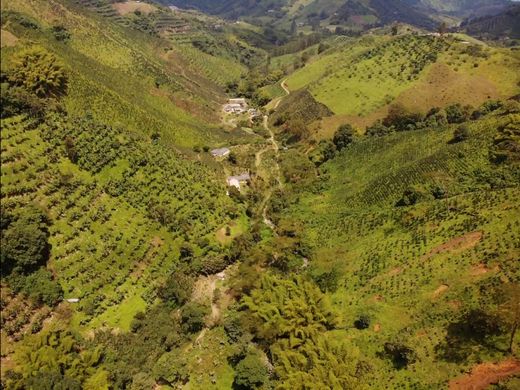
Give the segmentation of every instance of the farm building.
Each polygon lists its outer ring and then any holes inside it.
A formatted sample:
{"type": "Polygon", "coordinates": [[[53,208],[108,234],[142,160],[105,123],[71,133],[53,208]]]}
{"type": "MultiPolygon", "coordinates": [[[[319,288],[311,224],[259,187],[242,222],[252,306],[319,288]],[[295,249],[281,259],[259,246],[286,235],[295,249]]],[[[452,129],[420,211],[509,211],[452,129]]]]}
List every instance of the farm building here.
{"type": "Polygon", "coordinates": [[[238,188],[236,189],[240,189],[241,184],[244,184],[248,182],[251,178],[249,173],[243,173],[243,174],[235,176],[231,176],[227,178],[227,182],[228,186],[232,186],[238,188]]]}
{"type": "Polygon", "coordinates": [[[229,99],[227,104],[224,105],[224,111],[228,113],[234,113],[238,114],[246,112],[248,105],[245,98],[232,98],[234,99],[229,99]]]}
{"type": "Polygon", "coordinates": [[[211,150],[211,155],[216,158],[229,156],[230,152],[229,148],[219,148],[217,149],[211,150]]]}

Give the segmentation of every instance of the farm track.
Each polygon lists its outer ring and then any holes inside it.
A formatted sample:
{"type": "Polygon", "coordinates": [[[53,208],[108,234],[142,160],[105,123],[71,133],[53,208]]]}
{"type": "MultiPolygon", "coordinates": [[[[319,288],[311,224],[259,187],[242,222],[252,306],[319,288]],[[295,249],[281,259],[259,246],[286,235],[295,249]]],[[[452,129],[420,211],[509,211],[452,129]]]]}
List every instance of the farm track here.
{"type": "MultiPolygon", "coordinates": [[[[269,125],[269,116],[264,114],[263,121],[263,127],[269,132],[270,136],[269,140],[270,144],[265,148],[255,154],[255,166],[258,172],[262,164],[262,155],[269,150],[273,150],[275,155],[275,169],[267,172],[272,172],[277,183],[277,189],[283,189],[283,183],[281,175],[281,169],[279,164],[280,148],[273,132],[269,125]]],[[[264,224],[267,225],[276,235],[276,227],[272,220],[268,216],[267,212],[269,201],[273,192],[273,188],[269,188],[264,198],[261,203],[262,216],[264,224]]],[[[285,84],[285,79],[280,84],[288,96],[291,93],[285,84]]],[[[275,104],[274,109],[278,107],[282,99],[280,97],[275,104]]]]}

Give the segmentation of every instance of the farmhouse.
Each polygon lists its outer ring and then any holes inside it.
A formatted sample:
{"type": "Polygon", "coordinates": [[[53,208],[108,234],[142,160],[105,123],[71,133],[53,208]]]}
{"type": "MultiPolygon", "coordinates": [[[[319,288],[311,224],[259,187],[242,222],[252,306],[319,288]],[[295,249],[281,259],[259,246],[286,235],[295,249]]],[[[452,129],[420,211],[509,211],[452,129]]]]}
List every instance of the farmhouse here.
{"type": "Polygon", "coordinates": [[[215,149],[210,152],[212,156],[216,158],[220,158],[228,156],[230,154],[230,150],[231,149],[223,147],[225,148],[221,148],[215,149]]]}
{"type": "Polygon", "coordinates": [[[227,182],[228,186],[232,186],[235,187],[240,190],[241,186],[241,184],[244,184],[248,182],[251,178],[249,173],[243,173],[243,174],[235,176],[231,176],[227,178],[227,182]]]}
{"type": "Polygon", "coordinates": [[[232,98],[234,99],[229,99],[227,104],[223,106],[226,113],[233,113],[238,114],[246,112],[248,105],[245,98],[232,98]]]}

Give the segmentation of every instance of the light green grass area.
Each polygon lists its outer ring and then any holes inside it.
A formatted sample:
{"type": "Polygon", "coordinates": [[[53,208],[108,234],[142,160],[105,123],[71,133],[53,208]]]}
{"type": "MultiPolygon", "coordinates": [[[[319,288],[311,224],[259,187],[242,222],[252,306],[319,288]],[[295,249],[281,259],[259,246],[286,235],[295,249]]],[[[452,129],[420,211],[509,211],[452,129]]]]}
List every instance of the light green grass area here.
{"type": "Polygon", "coordinates": [[[398,37],[372,36],[334,44],[332,49],[312,59],[303,67],[288,77],[287,84],[291,90],[308,88],[318,101],[328,106],[335,114],[356,117],[366,117],[384,108],[394,101],[402,102],[411,108],[426,111],[437,105],[441,106],[455,102],[476,106],[489,98],[501,98],[516,95],[519,91],[517,84],[519,63],[518,53],[505,49],[492,48],[476,43],[463,35],[438,39],[425,36],[403,35],[398,37]],[[449,67],[450,73],[443,69],[449,67]]]}
{"type": "Polygon", "coordinates": [[[284,90],[281,86],[280,83],[276,83],[278,84],[269,85],[261,88],[260,90],[261,92],[266,94],[271,100],[277,98],[285,96],[286,94],[284,90]]]}

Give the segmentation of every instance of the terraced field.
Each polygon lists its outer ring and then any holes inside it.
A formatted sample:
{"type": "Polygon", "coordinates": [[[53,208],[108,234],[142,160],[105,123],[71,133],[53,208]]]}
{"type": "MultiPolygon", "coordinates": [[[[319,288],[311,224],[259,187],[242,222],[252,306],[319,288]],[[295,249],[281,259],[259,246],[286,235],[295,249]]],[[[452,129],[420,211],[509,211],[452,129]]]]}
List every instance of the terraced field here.
{"type": "Polygon", "coordinates": [[[32,128],[31,123],[21,116],[4,121],[2,132],[2,204],[5,211],[33,202],[43,207],[52,218],[50,267],[57,276],[67,298],[79,298],[77,321],[83,325],[98,326],[102,323],[127,329],[134,314],[154,301],[154,287],[164,278],[165,270],[172,269],[177,259],[179,245],[188,237],[207,237],[212,241],[217,230],[227,219],[226,213],[232,206],[218,177],[204,167],[182,159],[164,158],[160,146],[147,146],[137,139],[128,138],[106,127],[92,127],[88,124],[52,121],[53,126],[32,128]],[[78,153],[76,166],[63,156],[62,139],[74,139],[78,153]],[[167,188],[157,184],[170,182],[167,188]],[[204,192],[200,187],[204,182],[204,192]]]}

